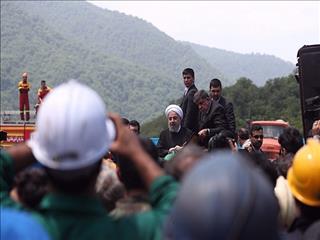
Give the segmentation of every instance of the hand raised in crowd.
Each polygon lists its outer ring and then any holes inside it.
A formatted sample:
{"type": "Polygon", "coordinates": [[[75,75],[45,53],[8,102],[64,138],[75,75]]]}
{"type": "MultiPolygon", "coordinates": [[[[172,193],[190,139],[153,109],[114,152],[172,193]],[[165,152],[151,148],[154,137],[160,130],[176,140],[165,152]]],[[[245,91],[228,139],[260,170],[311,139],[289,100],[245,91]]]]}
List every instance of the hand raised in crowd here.
{"type": "Polygon", "coordinates": [[[109,113],[109,118],[114,122],[116,134],[115,139],[111,146],[112,151],[122,155],[130,157],[130,156],[136,152],[142,151],[142,149],[138,140],[137,136],[128,128],[123,125],[120,115],[119,115],[115,113],[109,113]]]}
{"type": "Polygon", "coordinates": [[[118,154],[125,156],[132,161],[133,161],[144,182],[146,186],[150,187],[153,181],[158,177],[164,174],[161,168],[151,159],[150,155],[145,152],[142,147],[140,143],[136,134],[127,127],[123,125],[121,118],[118,114],[110,113],[109,118],[114,122],[116,130],[116,134],[115,139],[111,146],[110,150],[118,154]]]}

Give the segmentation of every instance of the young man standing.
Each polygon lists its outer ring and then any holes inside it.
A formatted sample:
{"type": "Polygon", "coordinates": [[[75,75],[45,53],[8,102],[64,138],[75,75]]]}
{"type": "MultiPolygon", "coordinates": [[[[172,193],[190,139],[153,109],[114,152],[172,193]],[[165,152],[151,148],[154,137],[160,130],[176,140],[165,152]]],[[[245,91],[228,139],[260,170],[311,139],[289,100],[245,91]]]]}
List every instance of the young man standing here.
{"type": "Polygon", "coordinates": [[[227,119],[228,126],[228,130],[229,130],[234,134],[236,129],[235,114],[234,116],[233,105],[232,103],[227,101],[221,94],[222,94],[222,85],[220,80],[218,79],[213,79],[210,81],[210,85],[209,87],[211,98],[216,101],[221,105],[224,107],[226,119],[227,119]]]}
{"type": "Polygon", "coordinates": [[[39,89],[38,88],[37,98],[38,96],[38,101],[36,105],[35,104],[36,114],[37,114],[39,108],[41,103],[42,103],[45,97],[51,90],[51,88],[46,85],[46,81],[45,80],[41,80],[41,85],[39,89]]]}
{"type": "Polygon", "coordinates": [[[193,101],[194,94],[198,91],[194,83],[194,78],[195,80],[193,69],[189,68],[187,68],[183,70],[182,75],[185,87],[185,89],[181,104],[180,105],[184,115],[184,117],[182,121],[182,126],[187,128],[191,130],[193,132],[197,132],[198,130],[198,110],[197,106],[193,101]]]}

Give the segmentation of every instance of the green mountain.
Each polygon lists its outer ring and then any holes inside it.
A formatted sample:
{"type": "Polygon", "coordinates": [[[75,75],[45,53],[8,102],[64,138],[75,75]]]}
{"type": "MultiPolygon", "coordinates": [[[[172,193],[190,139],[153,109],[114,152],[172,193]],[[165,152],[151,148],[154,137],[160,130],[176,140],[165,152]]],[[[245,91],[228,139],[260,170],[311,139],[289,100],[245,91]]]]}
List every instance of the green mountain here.
{"type": "Polygon", "coordinates": [[[193,67],[195,71],[201,73],[204,81],[209,78],[209,72],[215,72],[206,61],[197,56],[190,47],[182,46],[149,24],[141,20],[137,20],[142,27],[142,31],[136,31],[136,35],[151,36],[147,42],[154,42],[153,46],[147,47],[137,41],[135,46],[123,46],[127,39],[135,39],[133,33],[121,37],[116,35],[111,38],[112,28],[119,34],[123,31],[117,22],[121,21],[121,17],[125,18],[125,25],[130,30],[130,18],[122,14],[106,11],[85,2],[23,2],[1,1],[1,110],[10,110],[18,108],[18,93],[16,85],[23,71],[29,72],[31,83],[33,87],[30,93],[31,104],[35,103],[37,89],[41,79],[47,80],[49,86],[53,87],[72,78],[85,83],[97,90],[104,99],[110,111],[118,112],[123,116],[143,122],[151,119],[156,116],[158,112],[163,110],[170,100],[176,98],[181,95],[183,88],[180,72],[186,67],[193,67]],[[124,57],[119,54],[121,49],[133,58],[124,57]],[[161,35],[167,42],[160,44],[161,40],[153,32],[161,35]],[[145,57],[147,52],[153,52],[154,59],[145,57]],[[171,62],[166,59],[155,64],[162,57],[167,57],[171,62]],[[97,36],[93,36],[93,32],[104,33],[97,36]],[[114,52],[109,46],[114,42],[114,52]],[[179,51],[185,55],[185,59],[179,55],[179,51]],[[99,31],[101,25],[106,27],[99,31]],[[148,27],[152,30],[148,35],[148,27]],[[133,54],[135,48],[136,52],[141,54],[133,54]],[[98,42],[105,42],[99,46],[98,42]],[[155,67],[150,67],[151,62],[155,67]],[[53,19],[59,19],[56,23],[53,19]]]}
{"type": "Polygon", "coordinates": [[[105,10],[86,2],[70,1],[37,1],[31,2],[27,1],[19,2],[19,6],[24,8],[28,13],[39,17],[52,29],[64,35],[68,39],[73,42],[83,42],[88,48],[93,49],[105,54],[118,57],[127,61],[133,62],[156,72],[161,73],[176,79],[178,82],[181,78],[181,71],[188,66],[194,68],[198,85],[204,87],[209,79],[214,75],[223,78],[229,84],[228,80],[224,78],[220,72],[197,54],[191,47],[183,45],[159,30],[151,24],[139,18],[130,16],[114,11],[105,10]]]}
{"type": "Polygon", "coordinates": [[[76,79],[87,84],[99,92],[108,106],[108,110],[117,112],[130,119],[136,119],[141,122],[146,122],[159,115],[172,100],[180,97],[184,87],[181,78],[181,71],[187,67],[195,68],[196,76],[196,83],[198,87],[207,89],[209,80],[214,77],[221,78],[225,86],[230,85],[232,78],[226,77],[228,73],[223,71],[199,54],[191,47],[176,41],[144,20],[117,12],[102,9],[83,1],[1,1],[1,110],[18,110],[18,97],[17,84],[23,71],[28,71],[32,87],[30,94],[31,104],[35,103],[37,90],[41,80],[46,79],[49,86],[53,87],[70,79],[76,79]]]}
{"type": "Polygon", "coordinates": [[[278,77],[286,76],[291,73],[292,73],[295,67],[293,64],[271,55],[259,54],[242,54],[215,48],[212,48],[200,45],[187,42],[182,42],[187,46],[191,46],[198,54],[209,62],[213,66],[220,70],[229,79],[234,82],[241,77],[245,77],[251,79],[256,85],[261,86],[265,84],[266,80],[278,77]]]}

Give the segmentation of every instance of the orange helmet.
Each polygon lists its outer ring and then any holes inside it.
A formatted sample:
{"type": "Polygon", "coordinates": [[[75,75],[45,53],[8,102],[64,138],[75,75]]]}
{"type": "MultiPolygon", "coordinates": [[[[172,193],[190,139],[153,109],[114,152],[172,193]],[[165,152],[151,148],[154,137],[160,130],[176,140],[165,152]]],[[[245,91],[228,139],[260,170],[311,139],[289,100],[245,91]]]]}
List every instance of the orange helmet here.
{"type": "Polygon", "coordinates": [[[289,169],[287,178],[290,189],[295,197],[296,198],[303,203],[309,206],[320,207],[320,142],[314,139],[308,139],[307,144],[298,151],[294,157],[292,167],[289,169]]]}

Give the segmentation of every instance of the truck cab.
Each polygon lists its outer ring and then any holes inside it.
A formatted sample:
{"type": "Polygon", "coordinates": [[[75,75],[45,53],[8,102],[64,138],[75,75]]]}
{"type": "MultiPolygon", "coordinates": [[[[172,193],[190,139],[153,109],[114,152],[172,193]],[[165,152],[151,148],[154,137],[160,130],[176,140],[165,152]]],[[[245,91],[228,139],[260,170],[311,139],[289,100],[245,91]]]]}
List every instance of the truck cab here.
{"type": "Polygon", "coordinates": [[[273,121],[252,121],[250,125],[258,125],[262,126],[263,130],[264,140],[263,138],[263,143],[261,148],[263,152],[267,155],[267,158],[272,161],[278,158],[280,151],[280,145],[278,141],[278,138],[285,128],[289,126],[288,122],[286,122],[282,120],[277,120],[273,121]]]}

